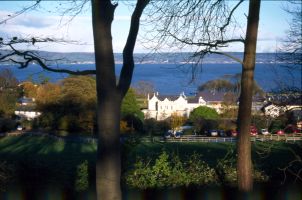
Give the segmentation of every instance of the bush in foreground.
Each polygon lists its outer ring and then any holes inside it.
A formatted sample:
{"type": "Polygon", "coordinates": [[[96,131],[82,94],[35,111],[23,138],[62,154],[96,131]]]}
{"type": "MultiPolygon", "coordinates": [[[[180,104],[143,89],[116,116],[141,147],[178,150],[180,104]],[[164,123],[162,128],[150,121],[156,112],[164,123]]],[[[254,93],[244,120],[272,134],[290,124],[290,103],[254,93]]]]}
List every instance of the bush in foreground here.
{"type": "MultiPolygon", "coordinates": [[[[149,159],[138,159],[131,170],[125,175],[125,181],[128,187],[141,189],[154,188],[162,188],[199,186],[206,186],[223,185],[236,186],[237,180],[237,176],[235,160],[230,157],[228,153],[225,158],[217,161],[217,165],[215,167],[211,167],[201,159],[201,155],[194,153],[185,160],[181,160],[178,155],[169,155],[164,151],[155,160],[149,159]]],[[[256,182],[264,182],[268,180],[268,177],[262,172],[258,170],[254,170],[254,177],[256,182]]]]}
{"type": "Polygon", "coordinates": [[[151,188],[176,187],[182,186],[201,185],[207,185],[216,184],[217,180],[216,174],[214,169],[210,168],[205,162],[201,161],[199,156],[196,154],[191,155],[186,162],[182,162],[178,156],[176,155],[169,156],[166,152],[162,152],[159,156],[155,161],[151,159],[146,160],[140,159],[134,164],[134,168],[129,171],[126,175],[126,184],[130,187],[142,189],[151,188]]]}

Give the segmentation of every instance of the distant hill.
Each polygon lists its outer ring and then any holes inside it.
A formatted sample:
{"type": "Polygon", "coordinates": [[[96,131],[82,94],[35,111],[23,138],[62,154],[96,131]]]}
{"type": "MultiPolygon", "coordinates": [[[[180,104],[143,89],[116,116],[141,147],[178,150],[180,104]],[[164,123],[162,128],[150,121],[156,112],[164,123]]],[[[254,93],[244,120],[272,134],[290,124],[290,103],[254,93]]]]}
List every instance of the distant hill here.
{"type": "MultiPolygon", "coordinates": [[[[173,64],[177,63],[178,64],[195,63],[200,58],[192,58],[193,53],[162,53],[148,54],[142,53],[134,54],[135,62],[143,64],[173,64]]],[[[81,52],[65,53],[57,52],[35,51],[40,57],[45,58],[49,60],[54,60],[50,62],[55,62],[61,64],[93,64],[95,61],[94,57],[94,53],[81,52]]],[[[237,62],[223,55],[212,54],[207,56],[203,59],[203,63],[235,63],[237,62]]],[[[276,53],[258,53],[256,61],[258,63],[272,63],[276,62],[276,53]]],[[[115,53],[114,55],[117,64],[122,64],[122,53],[115,53]]],[[[244,53],[234,52],[228,53],[238,58],[242,59],[244,53]]],[[[0,54],[4,55],[4,54],[8,52],[4,50],[0,50],[0,54]]],[[[2,64],[8,64],[8,62],[2,62],[2,64]]]]}

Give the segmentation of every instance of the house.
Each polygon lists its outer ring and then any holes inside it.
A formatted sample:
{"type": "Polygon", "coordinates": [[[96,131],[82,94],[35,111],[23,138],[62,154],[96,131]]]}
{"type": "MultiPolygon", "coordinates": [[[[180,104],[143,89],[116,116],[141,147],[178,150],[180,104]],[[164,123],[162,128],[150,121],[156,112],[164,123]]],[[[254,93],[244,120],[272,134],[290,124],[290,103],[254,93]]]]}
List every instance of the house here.
{"type": "Polygon", "coordinates": [[[145,114],[145,118],[154,118],[157,120],[163,120],[171,116],[172,112],[182,116],[189,117],[191,111],[196,108],[200,106],[207,106],[213,108],[218,112],[221,112],[222,104],[224,93],[220,93],[202,92],[193,97],[187,97],[183,92],[179,96],[175,96],[159,95],[158,93],[154,93],[151,99],[148,93],[148,108],[141,111],[145,114]]]}
{"type": "Polygon", "coordinates": [[[35,104],[35,98],[31,98],[23,97],[18,100],[18,104],[21,105],[26,106],[27,105],[31,105],[35,104]]]}
{"type": "Polygon", "coordinates": [[[282,108],[272,103],[267,103],[269,104],[264,105],[262,109],[262,110],[266,116],[271,116],[269,117],[275,118],[279,116],[282,112],[283,111],[282,108]]]}
{"type": "Polygon", "coordinates": [[[15,111],[15,115],[16,115],[22,119],[31,120],[35,118],[36,118],[41,115],[41,112],[38,112],[36,109],[36,105],[35,100],[36,99],[32,98],[23,97],[18,100],[18,105],[16,110],[15,111]]]}
{"type": "Polygon", "coordinates": [[[297,93],[292,93],[294,94],[288,93],[290,94],[276,94],[268,96],[269,103],[265,104],[262,109],[265,115],[270,116],[274,118],[279,116],[283,113],[287,112],[291,112],[296,119],[300,121],[302,114],[302,95],[297,93]]]}

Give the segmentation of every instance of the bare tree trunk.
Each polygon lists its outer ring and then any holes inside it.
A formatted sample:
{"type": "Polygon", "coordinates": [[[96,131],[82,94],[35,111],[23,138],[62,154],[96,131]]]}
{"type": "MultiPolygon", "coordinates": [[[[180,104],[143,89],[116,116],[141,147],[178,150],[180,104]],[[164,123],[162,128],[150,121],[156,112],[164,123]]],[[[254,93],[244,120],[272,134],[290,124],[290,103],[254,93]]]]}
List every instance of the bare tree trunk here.
{"type": "Polygon", "coordinates": [[[122,199],[121,192],[120,178],[121,174],[121,153],[119,136],[120,130],[119,124],[120,118],[120,113],[121,103],[119,95],[111,95],[104,98],[105,95],[101,95],[100,100],[97,111],[98,113],[98,139],[99,137],[98,144],[97,156],[96,171],[96,179],[97,199],[122,199]]]}
{"type": "Polygon", "coordinates": [[[117,4],[113,5],[110,0],[92,0],[92,17],[95,53],[96,71],[97,99],[97,108],[98,144],[96,170],[96,187],[97,199],[108,200],[117,200],[122,199],[122,195],[120,182],[121,172],[121,160],[120,135],[120,129],[119,125],[120,119],[121,104],[122,100],[130,86],[134,68],[134,64],[133,53],[137,36],[139,29],[139,21],[144,9],[150,0],[138,0],[134,11],[131,18],[129,34],[127,40],[123,53],[123,66],[120,74],[120,78],[117,85],[115,73],[115,66],[112,42],[111,26],[117,4]]]}
{"type": "Polygon", "coordinates": [[[253,170],[251,156],[250,128],[251,118],[252,96],[253,92],[254,70],[255,66],[256,50],[257,39],[259,19],[260,7],[260,0],[250,0],[249,7],[249,11],[246,34],[244,54],[244,58],[242,68],[241,89],[240,102],[238,114],[238,127],[239,131],[238,138],[237,151],[238,155],[237,166],[238,188],[240,191],[247,192],[252,191],[253,187],[253,170]]]}
{"type": "Polygon", "coordinates": [[[121,158],[119,136],[119,123],[120,119],[121,97],[116,88],[115,67],[112,43],[111,25],[114,15],[114,11],[116,6],[111,4],[110,0],[93,0],[92,3],[93,27],[95,52],[97,93],[97,114],[98,136],[98,144],[96,168],[96,187],[97,199],[111,200],[116,199],[121,199],[120,174],[121,176],[121,158]]]}

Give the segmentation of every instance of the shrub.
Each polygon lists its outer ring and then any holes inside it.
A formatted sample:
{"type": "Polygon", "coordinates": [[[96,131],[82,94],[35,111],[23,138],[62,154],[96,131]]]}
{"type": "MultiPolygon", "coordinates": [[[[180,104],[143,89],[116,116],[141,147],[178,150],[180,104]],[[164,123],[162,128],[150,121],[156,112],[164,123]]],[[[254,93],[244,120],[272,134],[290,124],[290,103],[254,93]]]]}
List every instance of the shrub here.
{"type": "Polygon", "coordinates": [[[0,162],[0,192],[6,190],[6,187],[11,180],[12,180],[15,169],[15,167],[14,166],[9,164],[6,162],[0,162]]]}
{"type": "Polygon", "coordinates": [[[3,118],[1,119],[0,120],[0,132],[7,132],[12,130],[16,130],[15,129],[17,125],[15,121],[11,119],[7,118],[3,118]]]}
{"type": "Polygon", "coordinates": [[[151,159],[146,160],[140,159],[135,163],[133,168],[126,175],[126,184],[131,187],[140,189],[153,188],[174,187],[194,185],[209,185],[217,183],[217,179],[216,177],[215,170],[211,168],[204,162],[200,160],[200,156],[194,154],[188,158],[186,162],[182,162],[177,155],[169,156],[166,152],[162,152],[155,161],[151,159]]]}
{"type": "MultiPolygon", "coordinates": [[[[217,162],[216,168],[216,172],[218,176],[221,183],[221,184],[225,185],[236,186],[237,182],[237,175],[236,162],[235,158],[233,154],[233,151],[229,151],[223,159],[219,159],[217,162]]],[[[268,176],[255,167],[253,173],[253,177],[255,182],[263,182],[268,180],[268,176]]]]}
{"type": "Polygon", "coordinates": [[[89,186],[88,175],[88,162],[86,159],[85,161],[81,163],[81,164],[77,166],[76,175],[75,185],[75,189],[77,192],[81,192],[87,190],[89,186]]]}

